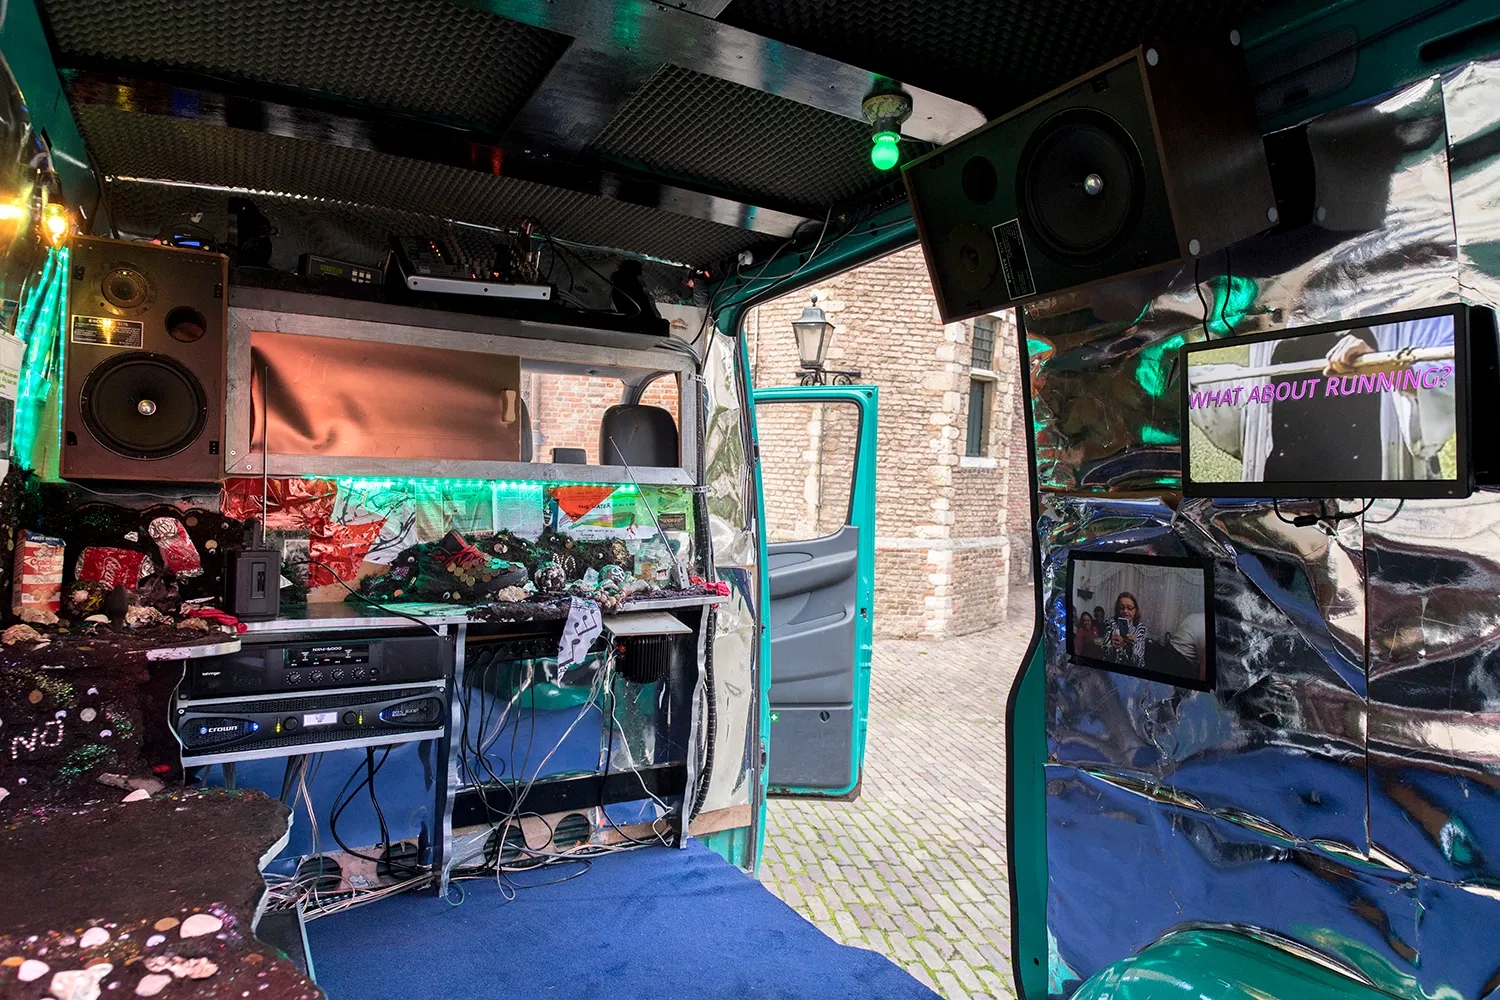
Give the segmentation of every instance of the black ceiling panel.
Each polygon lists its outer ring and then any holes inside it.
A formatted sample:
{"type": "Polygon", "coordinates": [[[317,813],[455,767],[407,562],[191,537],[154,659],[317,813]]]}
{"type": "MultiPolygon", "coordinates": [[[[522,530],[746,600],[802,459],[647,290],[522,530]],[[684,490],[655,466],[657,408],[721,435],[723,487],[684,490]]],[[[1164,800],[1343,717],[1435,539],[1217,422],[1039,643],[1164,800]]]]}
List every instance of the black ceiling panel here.
{"type": "MultiPolygon", "coordinates": [[[[668,64],[624,104],[596,140],[590,152],[605,158],[678,177],[694,178],[754,202],[796,209],[814,216],[828,206],[865,191],[891,176],[876,171],[869,161],[870,126],[758,90],[668,64]]],[[[912,158],[929,148],[926,143],[903,143],[903,158],[912,158]]]]}
{"type": "Polygon", "coordinates": [[[558,188],[390,155],[169,117],[82,104],[74,108],[82,133],[101,172],[107,176],[161,179],[281,193],[507,228],[530,218],[548,234],[596,245],[623,248],[709,268],[742,249],[768,242],[763,234],[558,188]]]}
{"type": "Polygon", "coordinates": [[[1241,25],[1250,16],[1279,5],[1273,0],[867,0],[733,0],[718,19],[773,39],[823,54],[980,107],[992,117],[1020,105],[1157,35],[1241,25]]]}
{"type": "Polygon", "coordinates": [[[127,65],[195,73],[237,82],[294,89],[501,131],[568,45],[568,38],[444,0],[385,0],[376,4],[343,0],[41,0],[60,65],[127,65]]]}

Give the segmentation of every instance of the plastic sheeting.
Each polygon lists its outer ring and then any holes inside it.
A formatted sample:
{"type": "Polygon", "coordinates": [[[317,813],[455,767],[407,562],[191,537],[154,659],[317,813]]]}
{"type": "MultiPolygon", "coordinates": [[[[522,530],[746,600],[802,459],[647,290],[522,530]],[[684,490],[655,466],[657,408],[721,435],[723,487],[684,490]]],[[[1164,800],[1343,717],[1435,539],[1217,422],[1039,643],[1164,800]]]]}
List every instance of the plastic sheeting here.
{"type": "Polygon", "coordinates": [[[716,705],[713,760],[703,811],[751,803],[754,789],[754,732],[759,713],[757,626],[755,612],[759,584],[758,545],[749,506],[754,498],[745,443],[747,422],[739,370],[740,352],[737,341],[714,332],[709,342],[703,367],[703,395],[705,403],[704,480],[712,565],[718,579],[730,584],[730,596],[718,609],[712,645],[713,696],[716,705]]]}
{"type": "Polygon", "coordinates": [[[1205,430],[1181,426],[1177,357],[1181,343],[1447,303],[1500,303],[1500,60],[1466,68],[1309,122],[1306,135],[1318,177],[1315,220],[1301,229],[1251,239],[1205,261],[1196,282],[1191,267],[1038,303],[1026,314],[1040,481],[1045,494],[1038,536],[1043,562],[1048,737],[1047,804],[1051,993],[1067,996],[1091,975],[1175,929],[1222,926],[1318,954],[1345,972],[1398,996],[1482,999],[1500,982],[1500,947],[1489,933],[1500,908],[1500,686],[1493,660],[1500,629],[1500,494],[1482,491],[1463,501],[1409,501],[1340,501],[1340,520],[1298,527],[1290,519],[1315,507],[1295,502],[1122,499],[1104,492],[1178,486],[1181,435],[1205,430]],[[1070,664],[1063,649],[1065,571],[1069,547],[1200,556],[1215,561],[1217,690],[1198,692],[1070,664]]]}

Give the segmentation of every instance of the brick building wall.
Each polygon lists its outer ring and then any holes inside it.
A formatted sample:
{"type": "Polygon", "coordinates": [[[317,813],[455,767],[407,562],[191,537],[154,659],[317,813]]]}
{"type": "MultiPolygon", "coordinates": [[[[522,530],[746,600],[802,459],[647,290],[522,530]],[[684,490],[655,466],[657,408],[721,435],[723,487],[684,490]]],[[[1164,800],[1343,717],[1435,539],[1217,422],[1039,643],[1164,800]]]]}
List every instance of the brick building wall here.
{"type": "MultiPolygon", "coordinates": [[[[589,464],[600,464],[599,436],[601,416],[607,408],[622,401],[623,383],[616,378],[557,372],[524,372],[522,376],[522,394],[530,416],[533,439],[533,456],[535,461],[550,461],[553,447],[583,448],[587,451],[589,464]]],[[[674,377],[664,376],[653,381],[647,388],[641,400],[643,404],[659,406],[669,410],[675,419],[678,415],[678,388],[674,377]]]]}
{"type": "MultiPolygon", "coordinates": [[[[829,368],[860,369],[862,382],[880,387],[876,477],[876,559],[875,632],[883,636],[943,636],[984,628],[1006,618],[1012,562],[1029,560],[1024,551],[1012,555],[1014,484],[1019,479],[1025,506],[1026,460],[1019,405],[1019,373],[1014,318],[997,316],[985,455],[966,457],[973,323],[941,324],[920,250],[913,247],[834,278],[813,291],[835,328],[827,362],[829,368]]],[[[758,413],[768,527],[772,539],[812,538],[811,503],[820,495],[847,491],[848,467],[828,464],[840,451],[826,434],[836,421],[799,406],[794,414],[763,406],[758,413]]],[[[795,385],[799,365],[791,327],[812,294],[804,290],[761,305],[747,316],[745,330],[754,386],[795,385]]],[[[1017,527],[1026,537],[1028,512],[1017,527]]]]}

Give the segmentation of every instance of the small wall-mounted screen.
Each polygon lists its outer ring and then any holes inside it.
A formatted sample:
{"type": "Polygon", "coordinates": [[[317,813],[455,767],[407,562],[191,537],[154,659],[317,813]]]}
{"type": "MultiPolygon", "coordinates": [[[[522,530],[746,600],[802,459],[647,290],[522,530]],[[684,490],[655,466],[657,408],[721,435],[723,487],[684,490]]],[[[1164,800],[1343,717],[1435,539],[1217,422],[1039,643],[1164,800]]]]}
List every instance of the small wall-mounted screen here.
{"type": "Polygon", "coordinates": [[[1366,497],[1463,497],[1471,490],[1467,433],[1467,333],[1464,307],[1449,307],[1207,342],[1185,347],[1184,491],[1189,495],[1289,498],[1366,497]]]}
{"type": "Polygon", "coordinates": [[[1211,564],[1190,559],[1076,551],[1069,553],[1066,639],[1069,656],[1084,664],[1201,690],[1211,690],[1214,683],[1214,637],[1211,564]]]}

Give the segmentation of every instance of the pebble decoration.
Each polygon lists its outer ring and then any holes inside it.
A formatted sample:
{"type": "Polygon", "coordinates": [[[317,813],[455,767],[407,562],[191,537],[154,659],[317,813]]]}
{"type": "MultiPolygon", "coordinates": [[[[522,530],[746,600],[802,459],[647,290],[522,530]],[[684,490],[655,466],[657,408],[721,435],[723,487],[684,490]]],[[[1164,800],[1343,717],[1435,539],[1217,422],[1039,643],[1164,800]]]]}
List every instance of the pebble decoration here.
{"type": "Polygon", "coordinates": [[[136,789],[125,796],[121,801],[126,803],[146,800],[150,798],[150,793],[143,789],[136,789]]]}
{"type": "Polygon", "coordinates": [[[187,918],[182,924],[179,933],[183,939],[217,933],[223,926],[223,922],[219,917],[206,913],[195,913],[187,918]]]}
{"type": "Polygon", "coordinates": [[[137,985],[134,993],[138,996],[147,997],[159,995],[172,981],[172,976],[164,974],[154,973],[143,977],[137,985]]]}
{"type": "Polygon", "coordinates": [[[36,959],[29,959],[22,962],[17,973],[18,980],[22,982],[30,982],[40,978],[51,969],[46,963],[36,959]]]}
{"type": "MultiPolygon", "coordinates": [[[[69,970],[56,973],[52,978],[49,990],[50,995],[58,1000],[96,1000],[102,995],[99,983],[102,976],[98,976],[91,970],[69,970]]],[[[108,975],[110,968],[105,968],[104,975],[108,975]]]]}
{"type": "Polygon", "coordinates": [[[86,949],[99,947],[110,940],[109,932],[104,927],[92,927],[83,933],[79,940],[79,946],[86,949]]]}

